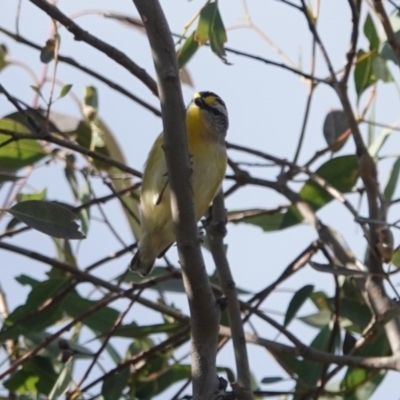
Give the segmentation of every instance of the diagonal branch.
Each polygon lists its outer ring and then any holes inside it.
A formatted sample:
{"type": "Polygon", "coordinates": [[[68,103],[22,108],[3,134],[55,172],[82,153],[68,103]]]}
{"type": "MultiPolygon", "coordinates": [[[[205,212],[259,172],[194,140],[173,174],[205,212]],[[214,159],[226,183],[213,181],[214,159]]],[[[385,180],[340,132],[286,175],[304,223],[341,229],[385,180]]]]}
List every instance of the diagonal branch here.
{"type": "Polygon", "coordinates": [[[55,6],[44,0],[29,0],[35,5],[52,18],[62,24],[69,31],[74,35],[75,40],[84,42],[92,46],[112,59],[125,68],[147,86],[153,94],[157,95],[157,86],[154,80],[144,69],[139,66],[122,52],[113,46],[106,43],[83,29],[63,13],[55,6]]]}
{"type": "MultiPolygon", "coordinates": [[[[25,256],[31,259],[39,261],[55,268],[69,273],[77,279],[85,282],[89,282],[96,286],[102,287],[117,295],[123,293],[125,298],[132,300],[159,313],[167,315],[181,322],[188,322],[189,318],[178,310],[164,305],[160,303],[153,302],[143,297],[138,297],[125,291],[118,286],[95,276],[85,271],[82,271],[75,266],[52,258],[31,250],[1,241],[0,242],[0,248],[11,252],[25,256]]],[[[138,289],[152,285],[151,281],[147,282],[135,283],[131,286],[138,289]]]]}
{"type": "Polygon", "coordinates": [[[179,256],[182,267],[185,289],[188,297],[191,316],[192,357],[193,399],[198,400],[214,398],[220,387],[216,367],[216,358],[219,316],[219,311],[205,269],[200,246],[194,208],[193,193],[190,176],[190,162],[187,148],[184,105],[182,97],[178,67],[174,45],[169,27],[160,4],[157,0],[133,0],[144,24],[152,51],[154,63],[158,79],[158,89],[161,105],[164,133],[164,149],[170,186],[171,198],[171,207],[179,256]]]}
{"type": "Polygon", "coordinates": [[[225,252],[223,240],[226,233],[226,213],[222,189],[215,198],[212,205],[212,218],[206,229],[211,252],[219,275],[221,288],[223,293],[227,300],[227,310],[229,318],[229,323],[231,327],[237,374],[237,384],[234,389],[238,399],[245,400],[253,400],[251,384],[251,378],[246,343],[244,339],[244,331],[236,287],[225,252]]]}
{"type": "MultiPolygon", "coordinates": [[[[111,158],[100,153],[89,149],[71,141],[64,140],[50,134],[36,136],[30,133],[22,133],[9,130],[5,129],[0,129],[0,133],[10,136],[14,141],[23,140],[41,140],[61,146],[77,152],[81,154],[103,162],[107,164],[115,167],[124,172],[132,174],[133,176],[140,177],[142,176],[141,172],[134,169],[118,161],[111,158]]],[[[0,90],[1,93],[1,87],[0,90]]]]}
{"type": "Polygon", "coordinates": [[[345,86],[348,81],[351,69],[356,53],[357,44],[358,40],[359,30],[360,12],[362,0],[348,0],[349,5],[351,9],[352,19],[352,29],[349,49],[346,56],[347,58],[347,62],[345,66],[343,75],[341,79],[341,84],[345,86]]]}
{"type": "Polygon", "coordinates": [[[388,42],[393,51],[396,58],[397,64],[400,65],[400,43],[397,39],[390,22],[389,18],[383,5],[382,0],[373,0],[373,5],[384,30],[386,34],[388,42]]]}
{"type": "MultiPolygon", "coordinates": [[[[150,104],[138,97],[134,94],[123,87],[104,76],[93,70],[80,64],[74,59],[70,57],[65,56],[58,54],[57,58],[59,62],[62,62],[71,66],[97,79],[107,85],[114,90],[124,95],[137,103],[153,113],[157,116],[161,116],[161,112],[150,104]]],[[[39,51],[43,50],[41,45],[36,44],[22,36],[11,32],[7,30],[0,26],[0,32],[13,39],[17,42],[26,45],[39,51]]]]}

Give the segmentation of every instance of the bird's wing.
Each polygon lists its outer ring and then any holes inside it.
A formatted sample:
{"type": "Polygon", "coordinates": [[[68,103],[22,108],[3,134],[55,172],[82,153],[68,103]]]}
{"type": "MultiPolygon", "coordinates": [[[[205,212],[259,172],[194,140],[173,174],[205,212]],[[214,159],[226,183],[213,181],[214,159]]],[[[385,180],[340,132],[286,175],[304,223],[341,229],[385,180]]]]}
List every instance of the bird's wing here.
{"type": "Polygon", "coordinates": [[[165,192],[168,186],[168,180],[166,163],[163,148],[162,150],[163,138],[161,134],[154,143],[146,163],[143,177],[141,193],[146,196],[145,203],[153,207],[161,204],[165,192]]]}

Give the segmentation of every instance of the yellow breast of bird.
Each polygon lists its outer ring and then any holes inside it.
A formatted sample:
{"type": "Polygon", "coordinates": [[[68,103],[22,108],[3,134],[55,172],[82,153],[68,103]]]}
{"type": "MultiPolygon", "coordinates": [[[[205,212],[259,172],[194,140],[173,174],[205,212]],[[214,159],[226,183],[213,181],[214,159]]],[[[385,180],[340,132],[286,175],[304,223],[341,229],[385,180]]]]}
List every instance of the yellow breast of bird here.
{"type": "MultiPolygon", "coordinates": [[[[207,211],[225,175],[227,160],[225,145],[216,140],[202,121],[200,110],[196,107],[188,110],[186,119],[188,146],[192,170],[192,182],[194,194],[196,217],[198,221],[207,211]]],[[[144,173],[141,192],[142,233],[150,236],[154,246],[162,248],[174,241],[173,226],[170,204],[170,195],[165,158],[162,148],[162,135],[160,135],[155,142],[149,156],[144,173]]]]}
{"type": "Polygon", "coordinates": [[[186,124],[187,124],[188,147],[192,166],[192,181],[194,193],[196,214],[197,220],[204,216],[220,185],[225,175],[227,160],[225,145],[220,141],[216,140],[215,133],[210,132],[210,127],[205,125],[201,116],[201,110],[197,107],[190,107],[187,112],[186,124]]]}

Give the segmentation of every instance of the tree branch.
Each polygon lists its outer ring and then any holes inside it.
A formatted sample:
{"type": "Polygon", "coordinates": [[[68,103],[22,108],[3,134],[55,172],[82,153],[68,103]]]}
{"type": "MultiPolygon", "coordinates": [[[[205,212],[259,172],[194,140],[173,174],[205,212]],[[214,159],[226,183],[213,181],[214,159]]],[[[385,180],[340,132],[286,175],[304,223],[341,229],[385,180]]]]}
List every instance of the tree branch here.
{"type": "Polygon", "coordinates": [[[141,172],[134,169],[120,162],[102,154],[91,150],[71,141],[64,140],[54,136],[49,133],[44,135],[37,136],[30,133],[21,133],[0,128],[0,133],[8,135],[15,141],[22,140],[41,140],[61,146],[77,152],[81,154],[103,162],[111,166],[113,166],[124,172],[132,174],[133,176],[140,177],[142,176],[141,172]]]}
{"type": "MultiPolygon", "coordinates": [[[[123,87],[104,76],[93,70],[89,68],[82,65],[72,58],[58,54],[58,61],[69,65],[97,79],[107,85],[114,90],[124,95],[153,113],[153,114],[157,116],[161,116],[161,112],[150,104],[135,95],[127,90],[123,87]]],[[[21,36],[22,35],[15,34],[7,30],[0,26],[0,32],[15,40],[16,42],[24,44],[41,52],[42,47],[21,36]]]]}
{"type": "Polygon", "coordinates": [[[347,53],[347,62],[340,83],[346,87],[350,73],[353,63],[357,48],[358,36],[359,28],[360,12],[362,0],[348,0],[349,5],[351,10],[352,18],[352,29],[349,49],[347,53]]]}
{"type": "Polygon", "coordinates": [[[226,233],[226,213],[223,194],[221,190],[215,198],[212,207],[212,218],[206,229],[211,252],[219,275],[222,292],[227,299],[227,308],[231,330],[236,364],[237,376],[237,384],[234,389],[238,399],[245,400],[253,400],[251,384],[251,378],[246,343],[244,336],[244,332],[239,302],[235,284],[225,252],[224,247],[223,239],[226,233]]]}
{"type": "Polygon", "coordinates": [[[396,59],[398,65],[400,65],[400,43],[397,39],[390,22],[389,18],[383,5],[381,0],[373,0],[373,4],[378,17],[386,34],[388,42],[392,49],[396,59]]]}
{"type": "Polygon", "coordinates": [[[182,97],[179,74],[175,49],[170,30],[162,9],[157,0],[133,0],[144,24],[152,51],[154,63],[158,79],[158,89],[161,105],[164,133],[164,148],[171,194],[171,206],[175,232],[186,292],[188,297],[191,317],[192,357],[193,399],[202,400],[212,398],[219,389],[219,382],[216,369],[216,359],[219,312],[205,269],[201,251],[194,209],[193,192],[191,185],[189,157],[187,147],[184,106],[182,97]]]}
{"type": "MultiPolygon", "coordinates": [[[[244,336],[247,342],[259,345],[264,347],[272,353],[276,353],[302,357],[306,359],[323,363],[333,363],[339,365],[359,367],[374,369],[388,369],[398,371],[400,371],[400,356],[396,355],[385,357],[364,357],[340,355],[333,354],[314,349],[303,344],[299,340],[299,346],[293,347],[247,333],[244,336]]],[[[220,330],[220,335],[228,337],[232,336],[231,330],[227,327],[221,325],[220,330]]]]}
{"type": "Polygon", "coordinates": [[[81,28],[74,22],[64,14],[55,6],[44,0],[28,0],[34,4],[52,18],[62,24],[69,31],[74,35],[75,40],[84,42],[92,46],[112,59],[125,68],[147,86],[151,92],[157,96],[157,86],[154,80],[144,69],[139,66],[122,52],[116,48],[104,42],[81,28]]]}
{"type": "MultiPolygon", "coordinates": [[[[82,281],[89,282],[96,286],[102,287],[114,293],[119,294],[124,293],[124,297],[134,301],[159,313],[168,315],[181,322],[188,322],[189,318],[179,311],[171,307],[166,306],[160,303],[156,303],[142,297],[137,297],[134,295],[128,293],[118,286],[79,269],[75,266],[69,264],[30,250],[1,241],[0,242],[0,249],[7,250],[17,254],[23,255],[31,259],[36,260],[53,267],[69,273],[73,276],[82,281]]],[[[134,288],[138,288],[151,286],[151,282],[136,283],[133,284],[134,288]]]]}

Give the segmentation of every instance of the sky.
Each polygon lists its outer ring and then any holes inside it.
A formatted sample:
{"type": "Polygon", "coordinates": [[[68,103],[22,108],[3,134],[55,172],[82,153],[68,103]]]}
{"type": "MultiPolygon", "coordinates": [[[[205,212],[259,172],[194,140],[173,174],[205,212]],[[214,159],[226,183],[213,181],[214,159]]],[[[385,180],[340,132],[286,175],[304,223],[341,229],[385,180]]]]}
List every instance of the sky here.
{"type": "MultiPolygon", "coordinates": [[[[231,126],[227,138],[230,142],[251,147],[285,159],[293,159],[302,123],[308,92],[307,82],[292,73],[266,64],[228,53],[229,65],[224,64],[204,46],[186,66],[195,86],[182,86],[186,104],[196,90],[210,90],[220,95],[227,104],[231,126]]],[[[228,0],[219,2],[222,16],[228,32],[228,46],[278,62],[291,62],[309,73],[311,58],[311,41],[304,15],[276,0],[255,1],[228,0]],[[271,42],[281,49],[286,58],[279,55],[271,42]]],[[[227,239],[229,261],[238,286],[255,292],[271,283],[295,257],[317,237],[313,228],[303,225],[278,232],[265,233],[255,226],[229,224],[227,239]]],[[[65,84],[73,84],[72,91],[81,99],[85,86],[93,85],[99,90],[99,114],[113,132],[124,152],[128,165],[141,170],[152,142],[162,129],[161,120],[93,78],[60,62],[56,77],[65,84]]],[[[133,2],[126,0],[107,1],[103,0],[59,0],[58,7],[69,16],[85,10],[92,10],[74,20],[84,29],[117,47],[154,76],[154,69],[146,36],[141,32],[96,15],[96,11],[107,10],[138,17],[133,2]]],[[[61,54],[71,56],[84,65],[90,66],[157,107],[158,101],[143,84],[121,67],[83,42],[76,42],[70,33],[61,27],[61,54]]],[[[349,39],[350,13],[346,1],[321,1],[319,25],[321,36],[336,70],[343,68],[349,39]]],[[[299,162],[304,162],[326,145],[322,132],[323,123],[327,112],[340,107],[339,99],[330,87],[319,85],[315,92],[299,162]]],[[[307,267],[282,285],[263,305],[280,321],[293,292],[312,281],[316,290],[324,290],[331,296],[334,288],[331,275],[318,273],[307,267]]],[[[47,267],[4,251],[1,256],[3,270],[1,284],[8,294],[10,309],[22,303],[28,289],[15,282],[15,275],[24,274],[43,277],[47,267]]],[[[357,256],[362,260],[365,248],[362,232],[354,224],[351,215],[339,204],[330,204],[318,213],[322,221],[342,233],[357,256]]],[[[29,178],[27,190],[41,190],[48,186],[48,199],[73,201],[62,175],[62,165],[43,166],[29,178]]],[[[272,209],[287,202],[271,190],[247,187],[226,200],[228,210],[258,208],[272,209]]],[[[50,20],[27,0],[22,0],[19,27],[20,33],[36,43],[45,44],[50,31],[50,20]]],[[[79,261],[86,266],[101,256],[121,247],[113,237],[103,237],[100,223],[93,221],[89,236],[79,247],[79,261]]],[[[172,31],[181,33],[185,25],[203,5],[205,1],[163,0],[162,4],[172,31]]],[[[376,120],[391,124],[398,120],[399,94],[395,86],[379,83],[375,110],[376,120]]],[[[0,76],[1,83],[18,98],[31,100],[34,96],[30,76],[21,68],[14,66],[5,69],[0,76]]],[[[259,380],[265,376],[283,376],[283,372],[267,353],[249,345],[250,366],[259,380]]],[[[7,44],[12,60],[24,61],[40,76],[42,68],[37,51],[16,43],[0,33],[0,42],[7,44]]],[[[17,244],[34,248],[52,255],[51,241],[38,232],[29,232],[11,240],[17,244]]],[[[132,244],[133,238],[120,209],[113,203],[106,206],[125,243],[132,244]]],[[[108,280],[123,272],[130,260],[128,255],[98,270],[98,275],[108,280]]],[[[16,2],[7,2],[1,9],[0,26],[15,32],[16,2]]],[[[79,110],[72,97],[68,96],[55,104],[54,110],[79,117],[79,110]]],[[[389,398],[397,374],[390,373],[372,399],[389,398]]],[[[295,320],[290,327],[308,344],[317,331],[295,320]]],[[[275,168],[253,168],[249,169],[255,176],[274,180],[280,171],[275,168]]],[[[386,154],[397,154],[399,134],[393,133],[387,142],[386,154]]],[[[267,338],[275,337],[275,331],[265,324],[255,321],[258,334],[267,338]]],[[[317,51],[316,76],[327,77],[327,68],[317,51]]],[[[219,364],[234,365],[230,349],[225,349],[218,358],[219,364]]],[[[384,185],[393,160],[382,162],[380,176],[384,185]]],[[[167,295],[168,299],[187,311],[185,299],[179,295],[167,295]]],[[[0,99],[1,116],[11,112],[13,108],[2,95],[0,99]]],[[[339,154],[344,155],[354,153],[354,145],[350,139],[339,154]]],[[[309,301],[298,314],[305,315],[316,311],[309,301]]],[[[245,154],[229,152],[235,161],[250,161],[245,154]]],[[[106,194],[107,190],[99,182],[94,184],[98,195],[106,194]]],[[[207,268],[212,273],[213,267],[210,255],[204,251],[207,268]]],[[[351,100],[356,108],[354,86],[350,78],[351,100]]],[[[176,261],[176,248],[167,253],[171,260],[176,261]]],[[[134,310],[140,318],[145,310],[138,306],[134,310]]],[[[360,99],[360,110],[368,99],[366,95],[360,99]]],[[[367,48],[366,39],[361,35],[360,44],[367,48]]],[[[398,70],[391,65],[394,76],[399,79],[398,70]]],[[[357,207],[356,196],[348,196],[357,207]]],[[[365,138],[367,131],[366,126],[361,126],[365,138]]],[[[151,324],[153,316],[145,316],[151,324]]],[[[279,386],[263,386],[274,390],[279,386]]],[[[400,239],[395,231],[396,245],[400,239]]],[[[3,217],[2,226],[9,221],[3,217]]],[[[231,185],[225,181],[224,189],[231,185]]],[[[367,9],[361,18],[364,22],[367,9]]],[[[328,160],[328,155],[319,162],[328,160]]],[[[360,209],[365,212],[365,203],[360,209]]]]}

